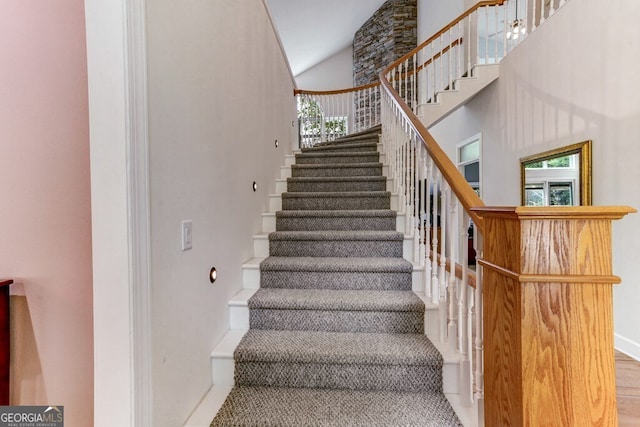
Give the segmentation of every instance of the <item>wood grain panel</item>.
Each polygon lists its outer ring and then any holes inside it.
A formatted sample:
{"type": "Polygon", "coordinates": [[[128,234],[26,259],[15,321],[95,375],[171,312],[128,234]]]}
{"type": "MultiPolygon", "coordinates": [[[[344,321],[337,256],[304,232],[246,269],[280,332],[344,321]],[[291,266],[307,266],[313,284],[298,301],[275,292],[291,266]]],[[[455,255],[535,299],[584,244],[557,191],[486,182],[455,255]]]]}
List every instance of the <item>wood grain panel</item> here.
{"type": "Polygon", "coordinates": [[[618,280],[611,272],[611,221],[635,210],[623,207],[601,208],[497,208],[474,209],[485,220],[484,257],[477,262],[483,266],[485,357],[485,424],[492,426],[616,426],[618,422],[615,385],[615,367],[613,350],[612,287],[618,280]]]}

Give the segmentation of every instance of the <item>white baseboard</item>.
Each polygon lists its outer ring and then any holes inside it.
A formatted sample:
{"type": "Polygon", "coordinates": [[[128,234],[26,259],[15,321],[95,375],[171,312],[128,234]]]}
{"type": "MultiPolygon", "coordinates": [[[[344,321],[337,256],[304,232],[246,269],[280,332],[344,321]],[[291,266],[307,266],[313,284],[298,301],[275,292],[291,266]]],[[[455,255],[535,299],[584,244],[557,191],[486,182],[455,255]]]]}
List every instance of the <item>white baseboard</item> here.
{"type": "Polygon", "coordinates": [[[614,334],[614,345],[617,350],[623,353],[636,360],[640,361],[640,343],[635,342],[618,334],[614,334]]]}

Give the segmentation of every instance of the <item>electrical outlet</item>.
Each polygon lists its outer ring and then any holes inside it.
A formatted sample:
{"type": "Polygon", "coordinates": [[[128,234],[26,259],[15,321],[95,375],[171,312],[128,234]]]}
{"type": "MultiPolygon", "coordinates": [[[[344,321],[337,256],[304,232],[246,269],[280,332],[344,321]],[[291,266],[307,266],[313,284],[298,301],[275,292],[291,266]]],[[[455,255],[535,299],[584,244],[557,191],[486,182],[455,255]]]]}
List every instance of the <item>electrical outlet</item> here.
{"type": "Polygon", "coordinates": [[[181,223],[181,235],[182,237],[181,242],[181,246],[183,252],[187,250],[192,249],[192,220],[183,220],[181,223]]]}

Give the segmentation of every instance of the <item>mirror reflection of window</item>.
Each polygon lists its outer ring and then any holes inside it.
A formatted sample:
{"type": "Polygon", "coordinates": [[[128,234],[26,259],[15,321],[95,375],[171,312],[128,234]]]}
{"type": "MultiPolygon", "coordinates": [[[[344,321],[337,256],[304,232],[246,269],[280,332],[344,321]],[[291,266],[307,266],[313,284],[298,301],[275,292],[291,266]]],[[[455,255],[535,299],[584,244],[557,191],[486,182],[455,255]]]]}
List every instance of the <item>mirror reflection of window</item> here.
{"type": "Polygon", "coordinates": [[[570,206],[580,204],[575,195],[579,182],[579,154],[573,154],[569,155],[562,155],[553,158],[532,162],[525,164],[525,206],[570,206]]]}
{"type": "Polygon", "coordinates": [[[546,182],[530,183],[525,185],[525,206],[570,206],[574,205],[574,182],[550,182],[546,182]]]}
{"type": "Polygon", "coordinates": [[[521,204],[527,206],[566,206],[591,205],[591,147],[592,141],[589,140],[524,157],[520,159],[521,179],[521,204]]]}

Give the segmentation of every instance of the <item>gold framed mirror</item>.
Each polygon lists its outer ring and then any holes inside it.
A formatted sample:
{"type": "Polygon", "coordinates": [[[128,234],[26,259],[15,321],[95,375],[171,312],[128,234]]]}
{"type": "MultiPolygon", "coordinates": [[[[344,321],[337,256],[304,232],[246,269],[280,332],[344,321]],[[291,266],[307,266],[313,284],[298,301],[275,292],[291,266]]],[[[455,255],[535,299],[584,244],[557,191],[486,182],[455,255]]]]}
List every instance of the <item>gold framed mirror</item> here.
{"type": "Polygon", "coordinates": [[[526,157],[520,158],[521,180],[521,205],[526,206],[588,206],[592,204],[591,162],[591,140],[589,140],[526,157]]]}

